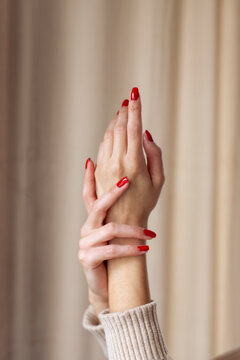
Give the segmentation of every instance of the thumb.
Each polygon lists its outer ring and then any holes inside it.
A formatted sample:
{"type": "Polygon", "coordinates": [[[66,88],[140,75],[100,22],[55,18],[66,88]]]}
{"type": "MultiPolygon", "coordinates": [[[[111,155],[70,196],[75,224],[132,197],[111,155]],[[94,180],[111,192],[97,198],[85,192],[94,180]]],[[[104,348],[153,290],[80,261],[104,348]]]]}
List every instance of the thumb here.
{"type": "Polygon", "coordinates": [[[143,135],[143,145],[147,158],[147,166],[150,176],[152,180],[153,186],[160,187],[162,186],[165,180],[164,169],[163,167],[162,154],[161,148],[154,142],[151,135],[148,130],[145,130],[145,131],[143,135]]]}

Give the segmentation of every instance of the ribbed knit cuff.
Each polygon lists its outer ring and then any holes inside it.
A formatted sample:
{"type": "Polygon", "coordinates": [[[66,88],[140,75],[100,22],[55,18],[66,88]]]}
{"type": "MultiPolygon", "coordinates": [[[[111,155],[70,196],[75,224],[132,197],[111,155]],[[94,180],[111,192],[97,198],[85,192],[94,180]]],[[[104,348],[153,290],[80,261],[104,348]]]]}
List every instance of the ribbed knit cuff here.
{"type": "Polygon", "coordinates": [[[109,360],[163,360],[170,359],[167,354],[167,349],[164,342],[159,325],[156,308],[156,302],[152,300],[151,302],[122,312],[109,313],[109,309],[106,309],[99,313],[99,317],[105,331],[109,360]]]}
{"type": "Polygon", "coordinates": [[[92,334],[93,334],[99,343],[102,348],[105,355],[108,359],[107,347],[106,345],[105,332],[102,323],[99,323],[98,317],[97,317],[95,312],[94,309],[90,303],[83,315],[82,326],[87,330],[92,334]]]}

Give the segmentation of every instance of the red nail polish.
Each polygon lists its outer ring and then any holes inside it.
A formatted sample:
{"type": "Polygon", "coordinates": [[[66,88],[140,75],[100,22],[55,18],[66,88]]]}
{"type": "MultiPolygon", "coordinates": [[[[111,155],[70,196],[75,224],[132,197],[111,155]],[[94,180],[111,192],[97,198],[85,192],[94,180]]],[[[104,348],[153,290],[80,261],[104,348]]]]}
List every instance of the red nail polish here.
{"type": "Polygon", "coordinates": [[[128,106],[129,102],[129,101],[130,100],[126,99],[122,102],[122,106],[128,106]]]}
{"type": "Polygon", "coordinates": [[[133,87],[135,88],[132,88],[131,96],[131,100],[137,100],[139,96],[139,92],[137,87],[133,87]]]}
{"type": "Polygon", "coordinates": [[[88,158],[85,165],[85,169],[87,169],[88,163],[88,162],[92,159],[88,158]]]}
{"type": "Polygon", "coordinates": [[[147,130],[145,130],[145,133],[149,141],[153,142],[153,139],[149,131],[147,130]]]}
{"type": "Polygon", "coordinates": [[[117,111],[116,115],[119,115],[119,111],[117,111]]]}
{"type": "Polygon", "coordinates": [[[128,182],[128,178],[127,177],[123,177],[117,184],[118,187],[122,187],[124,185],[128,182]]]}
{"type": "Polygon", "coordinates": [[[153,238],[156,237],[156,233],[147,229],[144,229],[143,231],[145,235],[149,236],[153,238]]]}
{"type": "Polygon", "coordinates": [[[149,246],[147,245],[141,245],[143,246],[138,246],[139,251],[148,251],[149,250],[149,246]]]}

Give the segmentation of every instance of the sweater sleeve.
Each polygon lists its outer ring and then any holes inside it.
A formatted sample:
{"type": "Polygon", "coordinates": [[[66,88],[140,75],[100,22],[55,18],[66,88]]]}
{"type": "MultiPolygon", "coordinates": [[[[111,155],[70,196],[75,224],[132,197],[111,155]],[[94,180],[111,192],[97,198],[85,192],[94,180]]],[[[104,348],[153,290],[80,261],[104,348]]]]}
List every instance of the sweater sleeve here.
{"type": "Polygon", "coordinates": [[[84,329],[88,330],[97,340],[99,343],[106,357],[107,359],[108,357],[107,348],[106,344],[105,333],[102,323],[99,323],[98,318],[95,313],[94,309],[90,303],[89,305],[85,311],[83,317],[82,326],[83,324],[84,329]]]}
{"type": "Polygon", "coordinates": [[[108,308],[99,313],[99,317],[102,323],[98,324],[98,319],[94,312],[94,311],[90,304],[88,308],[85,312],[83,322],[83,326],[88,330],[96,337],[103,349],[105,354],[109,360],[171,360],[168,353],[159,325],[156,308],[156,302],[152,300],[151,302],[134,308],[129,309],[123,312],[110,313],[108,308]]]}
{"type": "Polygon", "coordinates": [[[109,313],[109,309],[104,310],[98,315],[105,331],[109,360],[138,360],[142,359],[147,360],[170,360],[161,332],[158,321],[156,307],[156,302],[152,300],[151,302],[122,312],[109,313]]]}

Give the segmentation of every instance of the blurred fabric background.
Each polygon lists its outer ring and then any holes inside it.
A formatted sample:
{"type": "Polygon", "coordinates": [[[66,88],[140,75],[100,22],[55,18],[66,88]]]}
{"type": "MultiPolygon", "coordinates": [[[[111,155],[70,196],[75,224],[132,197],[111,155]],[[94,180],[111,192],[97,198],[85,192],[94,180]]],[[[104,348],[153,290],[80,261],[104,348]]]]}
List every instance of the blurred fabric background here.
{"type": "Polygon", "coordinates": [[[40,0],[1,0],[0,11],[1,90],[0,155],[0,293],[0,360],[104,360],[99,344],[82,327],[82,315],[88,305],[86,281],[77,255],[81,227],[87,216],[82,199],[82,188],[85,160],[89,157],[96,161],[97,151],[107,125],[120,106],[123,99],[130,96],[132,86],[139,86],[143,110],[143,126],[151,132],[154,139],[162,148],[166,177],[160,200],[150,219],[149,228],[157,232],[158,237],[150,243],[150,250],[147,256],[152,299],[157,300],[160,325],[170,354],[174,360],[206,360],[240,345],[240,127],[240,0],[147,0],[114,1],[40,0]]]}

